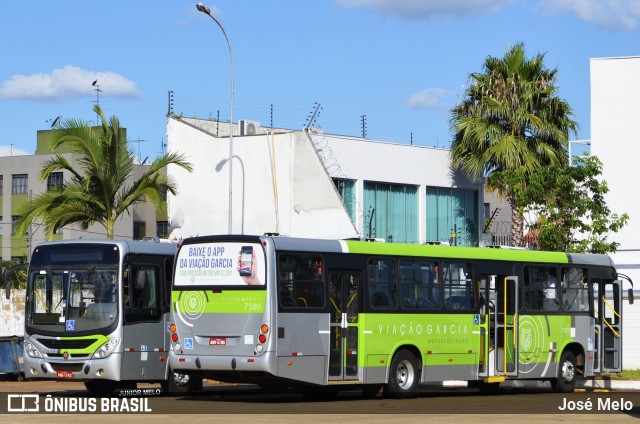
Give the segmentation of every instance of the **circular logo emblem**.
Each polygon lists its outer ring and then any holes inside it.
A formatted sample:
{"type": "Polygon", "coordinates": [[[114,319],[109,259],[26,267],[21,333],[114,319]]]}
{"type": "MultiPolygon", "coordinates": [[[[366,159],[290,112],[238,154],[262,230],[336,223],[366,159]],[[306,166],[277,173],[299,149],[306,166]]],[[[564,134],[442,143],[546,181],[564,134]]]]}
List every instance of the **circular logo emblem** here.
{"type": "Polygon", "coordinates": [[[196,319],[204,313],[206,301],[205,296],[202,292],[196,291],[191,291],[186,294],[182,299],[180,303],[182,313],[186,316],[187,319],[194,320],[196,319]]]}
{"type": "Polygon", "coordinates": [[[67,352],[63,352],[63,357],[64,359],[68,359],[69,357],[69,353],[67,352]]]}

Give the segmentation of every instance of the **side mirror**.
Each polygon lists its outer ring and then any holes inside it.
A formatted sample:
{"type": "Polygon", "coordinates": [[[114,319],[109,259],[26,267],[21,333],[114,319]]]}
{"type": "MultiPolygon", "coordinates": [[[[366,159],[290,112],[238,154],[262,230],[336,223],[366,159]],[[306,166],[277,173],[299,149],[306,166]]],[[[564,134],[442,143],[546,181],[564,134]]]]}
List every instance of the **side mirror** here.
{"type": "Polygon", "coordinates": [[[633,290],[634,289],[630,288],[628,290],[628,296],[629,304],[633,304],[634,302],[634,295],[633,290]]]}

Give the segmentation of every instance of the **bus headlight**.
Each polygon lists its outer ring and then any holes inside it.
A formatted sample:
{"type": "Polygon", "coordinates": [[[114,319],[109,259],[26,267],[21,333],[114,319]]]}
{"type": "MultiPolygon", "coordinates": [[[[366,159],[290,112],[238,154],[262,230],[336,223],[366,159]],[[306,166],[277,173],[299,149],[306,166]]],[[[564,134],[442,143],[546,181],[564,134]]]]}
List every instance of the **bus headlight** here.
{"type": "Polygon", "coordinates": [[[94,357],[99,358],[105,358],[111,355],[114,351],[119,342],[119,338],[112,338],[105,343],[98,349],[94,355],[94,357]]]}
{"type": "Polygon", "coordinates": [[[29,357],[37,358],[41,358],[43,357],[39,350],[31,343],[27,342],[25,346],[25,352],[27,353],[29,357]]]}

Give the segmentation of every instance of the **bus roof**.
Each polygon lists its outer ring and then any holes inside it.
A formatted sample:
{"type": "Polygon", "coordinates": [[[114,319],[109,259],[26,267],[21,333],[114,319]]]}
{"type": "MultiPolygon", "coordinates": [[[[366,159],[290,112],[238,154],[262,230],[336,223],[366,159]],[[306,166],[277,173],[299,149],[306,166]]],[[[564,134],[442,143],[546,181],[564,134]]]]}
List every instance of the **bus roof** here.
{"type": "Polygon", "coordinates": [[[277,250],[311,252],[364,254],[385,256],[390,255],[413,257],[425,257],[455,259],[468,259],[539,263],[573,264],[607,266],[614,267],[614,263],[608,255],[600,254],[586,254],[517,249],[454,246],[423,244],[393,243],[348,240],[300,238],[283,236],[229,235],[216,235],[214,236],[202,236],[185,239],[182,244],[226,242],[259,242],[264,241],[272,243],[277,250]]]}
{"type": "Polygon", "coordinates": [[[56,240],[39,243],[36,248],[40,247],[66,245],[94,244],[100,244],[117,245],[124,252],[147,253],[152,254],[156,253],[169,254],[175,254],[177,250],[177,243],[162,243],[155,241],[131,240],[90,239],[65,239],[63,240],[56,240]]]}

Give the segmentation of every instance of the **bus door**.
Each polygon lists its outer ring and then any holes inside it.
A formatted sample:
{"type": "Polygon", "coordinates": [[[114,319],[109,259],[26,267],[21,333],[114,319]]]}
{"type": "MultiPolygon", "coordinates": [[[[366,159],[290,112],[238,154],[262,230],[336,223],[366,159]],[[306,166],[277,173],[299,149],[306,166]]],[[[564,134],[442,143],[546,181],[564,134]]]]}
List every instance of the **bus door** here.
{"type": "Polygon", "coordinates": [[[622,281],[601,281],[597,294],[597,328],[598,332],[597,339],[597,356],[601,372],[622,372],[622,281]]]}
{"type": "Polygon", "coordinates": [[[358,380],[358,329],[359,295],[361,284],[361,273],[358,271],[332,270],[330,274],[330,342],[329,365],[329,380],[358,380]]]}
{"type": "Polygon", "coordinates": [[[496,325],[495,323],[496,336],[494,340],[495,356],[495,365],[497,373],[505,375],[516,376],[518,371],[517,362],[518,354],[517,350],[518,342],[517,338],[518,330],[518,277],[514,276],[498,276],[496,283],[496,325]]]}
{"type": "Polygon", "coordinates": [[[479,322],[480,324],[480,354],[478,366],[478,377],[487,377],[495,375],[495,357],[494,342],[496,330],[496,289],[495,285],[496,275],[478,275],[478,285],[480,304],[479,322]]]}
{"type": "Polygon", "coordinates": [[[165,321],[166,303],[163,299],[165,292],[163,288],[164,271],[162,261],[159,257],[140,255],[130,255],[136,258],[125,267],[123,278],[123,342],[122,380],[163,380],[165,375],[167,350],[165,344],[165,321]]]}

